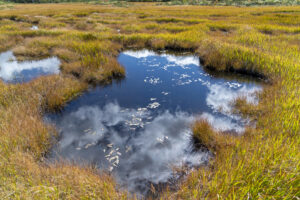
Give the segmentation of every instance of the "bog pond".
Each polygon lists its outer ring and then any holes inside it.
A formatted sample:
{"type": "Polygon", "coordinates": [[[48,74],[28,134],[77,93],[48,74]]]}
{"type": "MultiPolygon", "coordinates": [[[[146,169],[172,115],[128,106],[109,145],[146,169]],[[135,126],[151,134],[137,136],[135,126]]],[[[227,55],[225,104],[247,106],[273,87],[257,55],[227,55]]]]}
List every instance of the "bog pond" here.
{"type": "Polygon", "coordinates": [[[26,61],[18,62],[12,51],[6,51],[8,52],[0,53],[0,79],[7,83],[22,83],[27,82],[36,78],[40,76],[52,74],[57,74],[61,71],[59,71],[60,61],[58,58],[54,57],[49,58],[40,60],[26,61]]]}
{"type": "Polygon", "coordinates": [[[118,184],[132,192],[145,195],[149,192],[151,184],[155,185],[166,184],[178,179],[180,175],[173,170],[184,167],[190,170],[206,163],[211,155],[208,151],[196,148],[192,135],[191,126],[195,119],[204,117],[218,130],[238,134],[242,132],[248,121],[232,113],[232,101],[239,96],[245,96],[248,102],[257,103],[256,92],[261,90],[261,86],[253,80],[239,76],[231,77],[215,75],[207,72],[202,68],[197,57],[190,55],[175,55],[164,52],[158,53],[146,50],[140,51],[124,51],[119,55],[118,60],[126,69],[126,76],[123,80],[115,81],[110,86],[100,86],[92,88],[76,99],[72,101],[60,112],[45,115],[45,121],[55,124],[60,134],[58,142],[49,153],[48,158],[52,161],[57,161],[62,158],[77,163],[87,163],[92,164],[113,174],[118,184]]]}

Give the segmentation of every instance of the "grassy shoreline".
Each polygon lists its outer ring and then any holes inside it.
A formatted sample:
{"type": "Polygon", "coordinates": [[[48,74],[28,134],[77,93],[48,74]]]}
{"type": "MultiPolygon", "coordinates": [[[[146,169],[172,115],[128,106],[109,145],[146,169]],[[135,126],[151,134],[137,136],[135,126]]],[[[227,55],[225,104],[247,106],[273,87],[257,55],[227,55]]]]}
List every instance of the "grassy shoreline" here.
{"type": "Polygon", "coordinates": [[[257,122],[257,129],[248,129],[243,136],[234,139],[231,145],[222,145],[208,169],[200,169],[189,175],[176,192],[164,192],[161,197],[168,199],[219,199],[296,199],[299,195],[299,166],[300,162],[299,147],[300,141],[299,137],[300,55],[300,7],[266,7],[248,8],[226,7],[196,7],[190,6],[178,7],[137,5],[127,8],[122,8],[81,4],[70,4],[15,5],[11,10],[2,10],[0,14],[0,51],[12,50],[19,60],[27,60],[55,56],[59,57],[62,62],[61,70],[63,74],[39,78],[26,84],[8,85],[0,82],[0,198],[43,199],[61,198],[66,199],[98,198],[105,199],[128,199],[127,193],[116,189],[116,185],[111,177],[89,167],[79,167],[66,164],[45,165],[42,158],[51,145],[51,138],[55,133],[55,128],[43,124],[42,115],[46,110],[56,110],[85,90],[89,84],[109,83],[112,79],[124,75],[124,69],[116,62],[116,57],[122,48],[139,48],[187,50],[194,52],[203,60],[203,65],[219,71],[243,71],[262,74],[272,81],[259,96],[260,102],[257,106],[246,104],[242,101],[237,102],[237,109],[257,122]],[[32,25],[37,25],[40,30],[30,30],[32,25]]]}

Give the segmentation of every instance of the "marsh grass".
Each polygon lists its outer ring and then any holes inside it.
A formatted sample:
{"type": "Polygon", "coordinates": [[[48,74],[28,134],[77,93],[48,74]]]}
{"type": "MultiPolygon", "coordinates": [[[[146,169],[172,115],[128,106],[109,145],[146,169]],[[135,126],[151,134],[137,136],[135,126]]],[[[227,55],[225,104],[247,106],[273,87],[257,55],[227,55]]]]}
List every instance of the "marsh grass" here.
{"type": "Polygon", "coordinates": [[[233,136],[229,134],[225,134],[221,132],[219,132],[213,129],[212,125],[205,119],[198,119],[193,125],[192,129],[196,144],[200,145],[207,149],[214,154],[216,154],[225,149],[234,144],[234,138],[233,136]]]}
{"type": "Polygon", "coordinates": [[[44,112],[57,110],[86,89],[88,84],[109,83],[112,79],[123,76],[125,71],[116,60],[118,53],[125,48],[139,48],[185,50],[191,51],[200,57],[204,67],[217,71],[232,73],[242,73],[268,80],[268,85],[259,96],[259,105],[250,105],[241,97],[235,101],[236,111],[256,122],[256,128],[247,128],[243,135],[235,138],[228,138],[212,129],[204,120],[195,124],[194,131],[203,145],[215,152],[214,158],[208,166],[192,172],[181,184],[177,191],[166,191],[159,195],[166,199],[297,199],[299,195],[299,130],[300,41],[299,31],[300,8],[296,6],[290,7],[255,7],[245,8],[231,7],[153,6],[149,4],[138,4],[125,8],[121,7],[75,4],[29,5],[24,4],[1,10],[0,17],[0,51],[13,50],[19,60],[33,60],[39,57],[58,56],[61,61],[61,74],[42,77],[24,84],[11,85],[0,82],[0,197],[12,199],[127,199],[126,194],[117,189],[112,178],[89,167],[80,167],[69,164],[56,164],[48,165],[42,160],[53,143],[56,132],[54,128],[44,123],[42,117],[44,112]],[[39,30],[29,30],[34,24],[39,26],[39,30]]]}

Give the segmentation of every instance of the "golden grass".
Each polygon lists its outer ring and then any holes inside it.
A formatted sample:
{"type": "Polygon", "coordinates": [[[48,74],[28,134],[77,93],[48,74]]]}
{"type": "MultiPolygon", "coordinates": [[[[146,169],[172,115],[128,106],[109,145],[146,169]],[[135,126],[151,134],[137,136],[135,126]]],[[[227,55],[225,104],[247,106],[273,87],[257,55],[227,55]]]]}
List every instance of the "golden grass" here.
{"type": "Polygon", "coordinates": [[[193,125],[192,129],[194,138],[196,139],[196,142],[208,149],[211,152],[215,154],[219,154],[220,151],[223,151],[230,146],[233,145],[234,137],[228,134],[223,134],[220,132],[218,132],[212,128],[212,125],[205,119],[198,119],[193,125]]]}
{"type": "Polygon", "coordinates": [[[215,157],[209,166],[195,171],[182,183],[178,191],[163,193],[162,198],[170,199],[299,199],[299,149],[300,139],[299,135],[300,91],[300,41],[299,37],[300,7],[242,7],[154,6],[150,4],[135,4],[131,7],[125,8],[79,4],[24,5],[2,10],[0,16],[0,51],[13,49],[18,59],[35,59],[39,57],[58,56],[62,62],[60,75],[42,77],[25,84],[9,85],[0,82],[0,198],[5,199],[127,199],[125,193],[118,191],[112,179],[90,167],[78,167],[66,164],[46,165],[43,161],[43,157],[53,143],[51,139],[55,134],[55,129],[44,124],[42,118],[43,113],[48,110],[56,110],[86,89],[88,83],[108,83],[114,78],[122,76],[126,73],[116,60],[119,51],[125,48],[139,48],[189,50],[199,55],[204,66],[219,71],[245,73],[269,80],[269,84],[259,96],[261,102],[256,106],[246,104],[242,97],[235,102],[238,111],[256,121],[257,128],[253,129],[248,128],[243,136],[228,140],[230,145],[221,145],[223,136],[210,129],[208,125],[202,122],[193,128],[201,132],[198,136],[205,145],[213,150],[217,149],[215,157]],[[38,25],[40,30],[29,30],[32,25],[38,25]],[[204,136],[207,131],[213,134],[204,136]]]}

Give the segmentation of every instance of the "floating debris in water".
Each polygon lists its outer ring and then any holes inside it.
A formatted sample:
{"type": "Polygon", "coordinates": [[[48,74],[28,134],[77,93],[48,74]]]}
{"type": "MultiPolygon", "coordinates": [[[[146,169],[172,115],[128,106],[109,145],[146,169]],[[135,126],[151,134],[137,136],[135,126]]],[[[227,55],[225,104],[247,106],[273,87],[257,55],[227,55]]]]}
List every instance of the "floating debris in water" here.
{"type": "Polygon", "coordinates": [[[168,139],[168,136],[164,136],[162,137],[157,137],[156,139],[159,143],[163,144],[165,141],[166,140],[168,139]]]}
{"type": "Polygon", "coordinates": [[[92,146],[96,145],[98,143],[96,142],[92,142],[94,143],[90,143],[86,144],[84,148],[87,149],[92,146]]]}
{"type": "Polygon", "coordinates": [[[126,146],[126,148],[125,152],[128,153],[130,150],[131,152],[131,147],[130,146],[126,146]]]}
{"type": "Polygon", "coordinates": [[[159,79],[161,78],[150,77],[146,77],[144,80],[144,82],[149,83],[153,85],[157,85],[158,84],[163,82],[159,79]]]}
{"type": "Polygon", "coordinates": [[[154,103],[150,103],[147,107],[153,109],[154,109],[160,106],[160,103],[156,102],[152,102],[154,103]]]}
{"type": "Polygon", "coordinates": [[[135,117],[134,117],[130,120],[125,122],[125,124],[126,124],[130,126],[139,126],[143,127],[144,125],[144,123],[143,123],[141,118],[135,117]]]}
{"type": "Polygon", "coordinates": [[[147,111],[147,108],[138,108],[138,111],[147,111]]]}
{"type": "Polygon", "coordinates": [[[113,144],[108,144],[107,147],[112,148],[113,144]]]}
{"type": "Polygon", "coordinates": [[[119,152],[119,148],[115,148],[117,149],[113,149],[106,155],[105,156],[106,160],[112,165],[110,166],[109,167],[109,171],[111,171],[115,168],[113,167],[118,167],[120,161],[119,158],[122,154],[119,152]]]}
{"type": "Polygon", "coordinates": [[[181,74],[179,78],[180,79],[181,79],[192,77],[190,75],[186,74],[181,74]]]}
{"type": "MultiPolygon", "coordinates": [[[[87,129],[83,131],[85,132],[83,133],[88,134],[95,135],[98,133],[96,131],[92,131],[92,129],[87,129]]],[[[103,131],[105,129],[102,128],[101,130],[103,131]]]]}
{"type": "Polygon", "coordinates": [[[177,83],[177,85],[184,86],[182,85],[187,85],[193,82],[191,81],[193,80],[189,80],[185,81],[179,80],[177,83]]]}

